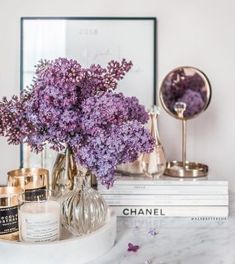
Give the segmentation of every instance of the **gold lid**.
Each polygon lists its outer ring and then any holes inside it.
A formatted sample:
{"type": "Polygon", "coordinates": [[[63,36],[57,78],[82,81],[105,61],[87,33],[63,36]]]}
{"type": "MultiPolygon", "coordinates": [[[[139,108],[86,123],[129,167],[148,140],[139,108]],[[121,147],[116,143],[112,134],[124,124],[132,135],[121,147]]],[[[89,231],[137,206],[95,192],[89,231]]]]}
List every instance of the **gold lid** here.
{"type": "Polygon", "coordinates": [[[19,187],[19,185],[22,189],[26,190],[44,187],[48,187],[49,176],[49,172],[47,169],[41,168],[21,168],[23,169],[19,169],[13,170],[8,172],[8,185],[11,186],[19,187]]]}
{"type": "Polygon", "coordinates": [[[7,172],[8,176],[15,177],[19,177],[32,176],[49,175],[49,171],[47,169],[41,168],[20,168],[22,169],[17,169],[7,172]]]}
{"type": "Polygon", "coordinates": [[[5,185],[0,185],[0,197],[10,195],[19,194],[23,192],[22,188],[18,187],[14,187],[5,185]]]}
{"type": "Polygon", "coordinates": [[[18,200],[20,194],[21,196],[24,192],[24,190],[20,187],[2,186],[0,186],[0,187],[0,207],[8,207],[17,206],[18,204],[18,200]]]}

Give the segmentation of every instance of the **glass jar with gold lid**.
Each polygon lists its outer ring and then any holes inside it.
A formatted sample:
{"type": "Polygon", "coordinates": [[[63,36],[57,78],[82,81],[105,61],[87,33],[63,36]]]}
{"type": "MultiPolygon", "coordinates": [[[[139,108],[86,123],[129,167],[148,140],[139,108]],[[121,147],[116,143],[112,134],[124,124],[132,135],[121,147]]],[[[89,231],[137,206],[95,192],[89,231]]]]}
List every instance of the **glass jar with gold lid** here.
{"type": "Polygon", "coordinates": [[[23,169],[19,169],[13,170],[8,172],[8,185],[14,187],[21,187],[25,192],[25,198],[30,201],[37,200],[46,192],[44,190],[48,188],[49,175],[49,171],[47,169],[41,168],[21,168],[23,169]]]}

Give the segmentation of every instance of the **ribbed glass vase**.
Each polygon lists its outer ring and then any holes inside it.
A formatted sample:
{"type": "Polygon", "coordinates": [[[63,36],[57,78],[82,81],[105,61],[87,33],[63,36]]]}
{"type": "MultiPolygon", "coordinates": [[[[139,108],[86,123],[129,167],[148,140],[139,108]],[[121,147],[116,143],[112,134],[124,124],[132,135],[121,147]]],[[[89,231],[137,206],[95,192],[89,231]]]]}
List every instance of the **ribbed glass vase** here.
{"type": "Polygon", "coordinates": [[[61,207],[62,223],[64,227],[74,235],[78,236],[93,232],[103,226],[106,220],[107,210],[107,205],[105,201],[101,195],[95,190],[90,187],[89,178],[87,174],[80,174],[74,178],[74,189],[68,192],[61,197],[61,207]]]}

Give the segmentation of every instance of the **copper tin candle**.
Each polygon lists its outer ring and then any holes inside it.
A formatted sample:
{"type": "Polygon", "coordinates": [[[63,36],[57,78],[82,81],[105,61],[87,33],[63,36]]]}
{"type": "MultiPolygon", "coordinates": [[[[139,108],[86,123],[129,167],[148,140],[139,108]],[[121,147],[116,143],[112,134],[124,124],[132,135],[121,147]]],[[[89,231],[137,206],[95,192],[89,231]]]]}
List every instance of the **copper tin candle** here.
{"type": "Polygon", "coordinates": [[[20,169],[14,170],[8,172],[8,184],[9,186],[20,187],[25,191],[25,198],[30,201],[39,200],[37,199],[43,198],[44,192],[45,194],[44,190],[48,188],[48,185],[49,171],[45,169],[41,168],[24,168],[20,169]]]}
{"type": "Polygon", "coordinates": [[[0,239],[11,240],[18,240],[19,236],[18,219],[18,203],[19,199],[23,192],[23,190],[19,187],[0,186],[0,239]]]}

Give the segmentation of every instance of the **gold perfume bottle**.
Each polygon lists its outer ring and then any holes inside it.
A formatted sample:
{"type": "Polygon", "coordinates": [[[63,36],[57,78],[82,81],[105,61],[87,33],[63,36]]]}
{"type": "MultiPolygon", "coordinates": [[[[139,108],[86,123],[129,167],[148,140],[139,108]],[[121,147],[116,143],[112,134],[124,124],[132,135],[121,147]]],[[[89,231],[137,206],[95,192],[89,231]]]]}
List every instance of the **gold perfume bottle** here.
{"type": "Polygon", "coordinates": [[[166,160],[164,150],[162,145],[160,141],[157,123],[157,119],[159,115],[160,112],[158,107],[154,105],[149,113],[149,126],[150,132],[152,136],[155,140],[154,150],[150,153],[147,153],[143,155],[142,160],[142,166],[144,174],[148,177],[157,177],[161,176],[164,172],[166,167],[166,160]]]}
{"type": "Polygon", "coordinates": [[[14,187],[21,187],[25,192],[25,196],[27,200],[31,201],[41,199],[45,192],[44,190],[48,188],[48,185],[49,171],[45,169],[41,168],[21,168],[23,169],[19,169],[13,170],[8,172],[8,185],[14,187]]]}
{"type": "Polygon", "coordinates": [[[9,240],[18,240],[19,236],[18,221],[18,202],[21,194],[22,195],[23,194],[23,190],[19,187],[0,186],[0,239],[9,240]]]}

